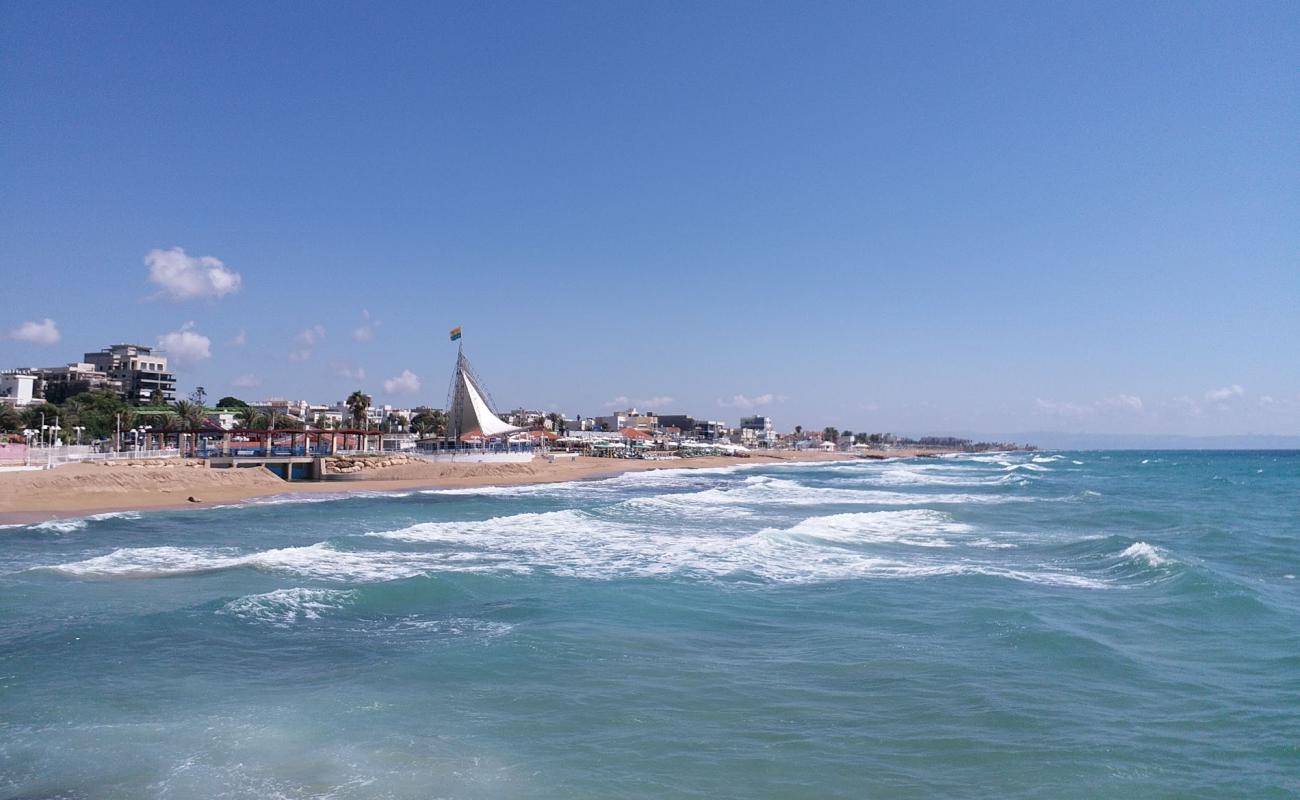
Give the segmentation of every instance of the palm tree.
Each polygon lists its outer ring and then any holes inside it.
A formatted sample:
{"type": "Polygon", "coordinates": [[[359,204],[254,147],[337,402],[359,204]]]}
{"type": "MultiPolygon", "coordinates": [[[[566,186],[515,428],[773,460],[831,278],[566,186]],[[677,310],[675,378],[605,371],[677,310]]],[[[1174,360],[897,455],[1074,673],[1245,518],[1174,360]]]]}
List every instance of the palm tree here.
{"type": "Polygon", "coordinates": [[[350,410],[353,423],[355,426],[359,427],[365,424],[367,418],[366,413],[372,402],[372,398],[360,390],[357,390],[350,394],[345,402],[350,410]]]}
{"type": "Polygon", "coordinates": [[[803,430],[801,425],[796,425],[794,429],[795,434],[796,438],[800,438],[803,430]]]}
{"type": "Polygon", "coordinates": [[[190,431],[201,429],[206,417],[206,412],[204,407],[193,402],[183,400],[173,404],[173,409],[179,419],[180,427],[185,430],[190,431]]]}
{"type": "Polygon", "coordinates": [[[239,427],[246,430],[252,430],[257,429],[262,421],[262,415],[251,407],[246,405],[239,408],[236,413],[236,417],[239,427]]]}

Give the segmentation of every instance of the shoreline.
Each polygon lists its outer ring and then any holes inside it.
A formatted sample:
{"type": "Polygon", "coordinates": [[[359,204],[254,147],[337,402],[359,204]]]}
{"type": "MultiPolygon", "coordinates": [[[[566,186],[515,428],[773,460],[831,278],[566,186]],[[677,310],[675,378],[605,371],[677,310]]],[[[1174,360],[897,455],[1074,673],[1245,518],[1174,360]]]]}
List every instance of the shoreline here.
{"type": "MultiPolygon", "coordinates": [[[[340,497],[363,493],[526,485],[604,479],[636,471],[754,467],[773,464],[861,461],[855,454],[782,451],[775,453],[757,453],[747,458],[712,456],[669,462],[580,457],[571,462],[549,463],[539,458],[528,464],[409,464],[375,471],[364,479],[347,481],[287,482],[262,469],[211,469],[197,465],[137,466],[68,465],[52,470],[0,473],[0,526],[9,527],[109,513],[208,508],[223,505],[234,505],[272,496],[329,495],[340,497]]],[[[903,450],[882,454],[878,460],[937,455],[936,451],[903,450]]]]}

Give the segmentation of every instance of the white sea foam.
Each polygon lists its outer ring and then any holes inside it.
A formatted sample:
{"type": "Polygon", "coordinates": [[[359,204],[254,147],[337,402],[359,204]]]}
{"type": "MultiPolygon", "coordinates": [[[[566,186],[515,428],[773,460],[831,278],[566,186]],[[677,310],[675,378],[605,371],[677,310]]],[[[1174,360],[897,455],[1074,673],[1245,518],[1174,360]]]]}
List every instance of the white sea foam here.
{"type": "Polygon", "coordinates": [[[60,519],[43,522],[30,525],[30,529],[58,533],[67,533],[86,528],[89,524],[87,520],[83,518],[75,519],[60,519]]]}
{"type": "Polygon", "coordinates": [[[1147,543],[1139,541],[1131,545],[1121,553],[1121,557],[1144,563],[1151,567],[1158,567],[1167,563],[1168,559],[1164,557],[1159,549],[1147,543]]]}
{"type": "MultiPolygon", "coordinates": [[[[938,557],[955,543],[948,539],[967,536],[973,529],[938,511],[919,509],[810,517],[787,529],[772,528],[746,535],[721,530],[620,522],[575,510],[522,514],[480,521],[422,523],[398,530],[374,532],[368,536],[445,548],[444,557],[474,564],[490,553],[501,559],[492,567],[520,572],[542,570],[561,576],[590,579],[688,577],[712,579],[745,578],[782,583],[810,583],[860,578],[928,577],[954,575],[991,575],[1029,582],[1096,587],[1105,584],[1055,569],[1013,568],[981,563],[968,555],[955,559],[938,557]],[[918,548],[917,552],[905,555],[896,550],[899,545],[918,548]],[[886,554],[879,549],[883,545],[895,548],[886,554]]],[[[1000,546],[986,539],[979,547],[1000,546]]]]}
{"type": "Polygon", "coordinates": [[[318,620],[324,614],[340,609],[351,603],[355,595],[354,591],[302,588],[291,588],[237,598],[228,603],[217,612],[247,621],[279,627],[289,627],[303,620],[318,620]]]}
{"type": "Polygon", "coordinates": [[[66,533],[87,528],[91,522],[105,521],[117,519],[136,520],[141,518],[141,513],[134,511],[100,513],[79,518],[59,519],[33,524],[28,527],[34,530],[49,531],[59,533],[66,533]]]}
{"type": "MultiPolygon", "coordinates": [[[[79,561],[39,568],[76,577],[89,578],[144,578],[189,575],[246,567],[265,571],[286,573],[325,580],[357,582],[377,582],[413,577],[436,569],[442,571],[480,571],[486,567],[478,563],[464,564],[444,554],[361,550],[341,550],[323,542],[308,546],[277,549],[246,554],[227,548],[180,548],[176,547],[122,548],[105,555],[79,561]]],[[[491,561],[495,557],[488,555],[478,561],[491,561]]]]}
{"type": "Polygon", "coordinates": [[[738,486],[703,490],[698,492],[667,495],[678,503],[711,506],[809,506],[853,504],[868,505],[987,504],[1030,499],[996,495],[958,494],[918,494],[833,487],[811,487],[791,480],[764,476],[751,476],[738,486]]]}
{"type": "Polygon", "coordinates": [[[924,547],[951,547],[941,534],[965,534],[972,530],[971,526],[953,521],[950,515],[929,509],[910,510],[839,514],[809,518],[790,528],[774,532],[770,535],[784,536],[847,544],[870,543],[892,543],[924,547]]]}
{"type": "Polygon", "coordinates": [[[441,619],[430,619],[417,616],[409,616],[368,626],[357,632],[384,637],[418,636],[495,638],[509,633],[515,626],[502,622],[460,617],[441,619]]]}
{"type": "Polygon", "coordinates": [[[1047,472],[1052,470],[1039,464],[1027,463],[1008,463],[1003,467],[1003,471],[1024,470],[1034,472],[1047,472]]]}
{"type": "Polygon", "coordinates": [[[930,467],[919,465],[900,465],[888,469],[874,472],[858,478],[851,482],[869,485],[894,486],[925,486],[934,485],[973,486],[993,484],[1002,480],[1005,476],[987,474],[970,468],[954,467],[930,467]]]}
{"type": "Polygon", "coordinates": [[[1032,456],[1031,461],[1035,463],[1049,463],[1064,459],[1064,457],[1058,454],[1054,454],[1049,456],[1032,456]]]}

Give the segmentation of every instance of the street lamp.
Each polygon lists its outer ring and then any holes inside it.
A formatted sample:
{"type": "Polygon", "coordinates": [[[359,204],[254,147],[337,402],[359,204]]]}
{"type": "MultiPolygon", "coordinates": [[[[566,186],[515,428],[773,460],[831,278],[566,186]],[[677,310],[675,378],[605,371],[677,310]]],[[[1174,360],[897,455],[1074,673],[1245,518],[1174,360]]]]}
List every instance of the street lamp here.
{"type": "Polygon", "coordinates": [[[86,429],[85,426],[73,426],[73,430],[76,431],[76,443],[79,447],[82,432],[86,429]]]}

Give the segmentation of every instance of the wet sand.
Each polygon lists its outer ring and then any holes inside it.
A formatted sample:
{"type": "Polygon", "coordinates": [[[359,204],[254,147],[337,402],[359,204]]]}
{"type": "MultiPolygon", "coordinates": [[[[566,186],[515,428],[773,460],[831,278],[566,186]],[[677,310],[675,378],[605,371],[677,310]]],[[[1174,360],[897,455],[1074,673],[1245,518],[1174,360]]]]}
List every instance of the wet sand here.
{"type": "MultiPolygon", "coordinates": [[[[552,464],[538,457],[527,464],[462,464],[410,463],[366,471],[360,480],[308,482],[286,482],[263,468],[211,469],[198,464],[105,465],[75,464],[49,470],[0,473],[0,524],[24,523],[118,511],[195,507],[235,503],[261,497],[294,494],[393,491],[430,488],[462,488],[491,485],[515,485],[603,478],[632,471],[750,466],[778,463],[853,460],[853,455],[835,453],[778,451],[767,454],[756,453],[749,458],[705,457],[663,461],[630,460],[592,457],[564,458],[552,464]]],[[[894,451],[890,457],[907,457],[919,454],[911,451],[894,451]]]]}

